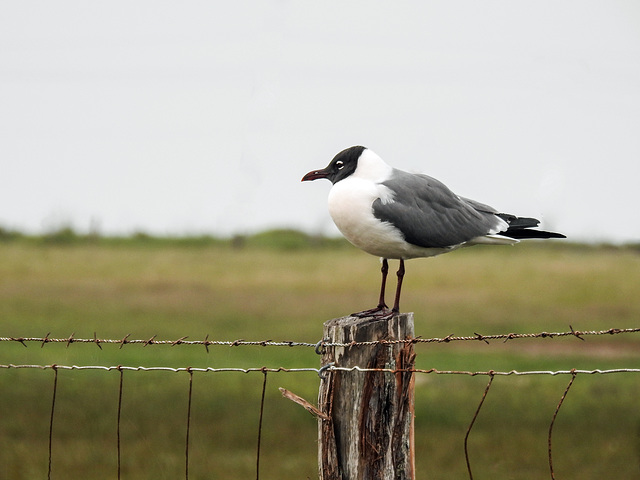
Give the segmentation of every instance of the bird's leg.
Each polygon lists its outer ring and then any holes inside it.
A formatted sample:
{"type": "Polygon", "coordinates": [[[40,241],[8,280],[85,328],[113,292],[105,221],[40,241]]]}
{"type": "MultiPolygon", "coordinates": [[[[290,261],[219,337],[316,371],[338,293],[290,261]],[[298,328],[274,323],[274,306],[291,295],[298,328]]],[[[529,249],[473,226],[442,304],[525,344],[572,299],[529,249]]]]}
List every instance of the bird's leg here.
{"type": "Polygon", "coordinates": [[[386,281],[389,268],[388,265],[388,260],[383,257],[381,271],[382,275],[380,293],[379,298],[379,302],[377,306],[378,309],[384,309],[388,308],[385,302],[385,297],[386,281]]]}
{"type": "Polygon", "coordinates": [[[389,311],[384,299],[385,295],[386,281],[389,268],[387,259],[383,257],[381,270],[382,276],[380,293],[379,300],[377,307],[367,310],[360,312],[354,313],[351,315],[360,318],[364,318],[370,316],[386,315],[389,311]]]}
{"type": "Polygon", "coordinates": [[[397,272],[397,284],[394,305],[391,311],[395,314],[399,313],[399,306],[400,296],[403,279],[405,273],[404,260],[400,258],[399,268],[397,272]]]}

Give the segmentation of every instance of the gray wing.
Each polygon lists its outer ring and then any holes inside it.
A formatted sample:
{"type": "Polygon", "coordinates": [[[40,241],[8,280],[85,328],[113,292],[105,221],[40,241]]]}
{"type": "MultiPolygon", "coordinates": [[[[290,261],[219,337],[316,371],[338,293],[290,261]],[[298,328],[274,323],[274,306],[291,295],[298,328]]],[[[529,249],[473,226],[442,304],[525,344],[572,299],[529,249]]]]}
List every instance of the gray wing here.
{"type": "Polygon", "coordinates": [[[466,242],[476,237],[488,234],[502,224],[494,209],[486,205],[459,197],[437,179],[424,175],[416,175],[394,169],[393,178],[382,183],[394,192],[393,201],[384,204],[379,198],[373,202],[373,213],[376,218],[391,223],[402,232],[406,241],[415,245],[428,248],[436,248],[449,247],[466,242]]]}

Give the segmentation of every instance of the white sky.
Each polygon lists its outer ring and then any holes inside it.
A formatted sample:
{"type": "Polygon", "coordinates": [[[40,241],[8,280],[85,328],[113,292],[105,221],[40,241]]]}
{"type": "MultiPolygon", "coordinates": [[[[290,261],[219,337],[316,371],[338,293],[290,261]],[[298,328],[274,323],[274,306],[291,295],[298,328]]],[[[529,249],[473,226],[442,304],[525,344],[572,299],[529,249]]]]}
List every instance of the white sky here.
{"type": "Polygon", "coordinates": [[[272,227],[297,227],[313,232],[336,233],[325,206],[329,182],[299,183],[304,172],[325,166],[338,151],[355,144],[368,145],[394,167],[435,176],[460,194],[511,213],[542,218],[545,227],[560,230],[576,240],[639,241],[638,182],[640,175],[640,3],[636,1],[406,1],[382,2],[306,1],[168,2],[146,1],[40,1],[1,2],[0,12],[0,226],[38,232],[69,224],[84,232],[93,224],[103,233],[244,233],[272,227]]]}

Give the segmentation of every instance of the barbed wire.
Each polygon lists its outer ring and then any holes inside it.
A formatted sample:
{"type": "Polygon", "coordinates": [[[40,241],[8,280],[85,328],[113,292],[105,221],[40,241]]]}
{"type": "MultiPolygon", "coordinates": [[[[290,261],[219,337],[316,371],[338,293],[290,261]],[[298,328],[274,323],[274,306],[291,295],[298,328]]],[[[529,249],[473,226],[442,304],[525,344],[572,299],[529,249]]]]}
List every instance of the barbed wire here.
{"type": "Polygon", "coordinates": [[[587,336],[631,334],[640,332],[640,327],[632,328],[611,328],[604,330],[576,330],[570,325],[570,330],[561,332],[513,333],[486,335],[474,332],[473,336],[456,336],[452,334],[445,337],[435,337],[427,338],[417,337],[408,339],[392,340],[381,340],[343,343],[339,343],[322,340],[318,342],[278,341],[270,340],[251,341],[242,339],[234,340],[209,340],[209,334],[202,340],[189,340],[187,335],[174,340],[158,340],[155,335],[148,339],[131,339],[129,334],[120,339],[99,339],[95,333],[93,338],[76,338],[73,333],[67,338],[51,338],[49,333],[43,337],[0,337],[0,342],[18,342],[27,348],[27,343],[40,343],[41,347],[49,343],[64,343],[68,347],[73,343],[96,344],[101,350],[103,344],[116,344],[121,348],[125,345],[141,345],[145,347],[151,345],[197,345],[204,346],[208,352],[210,346],[227,346],[231,347],[248,346],[277,347],[312,347],[317,350],[323,347],[343,347],[368,346],[380,344],[390,345],[394,344],[445,343],[468,341],[482,341],[488,344],[490,340],[501,340],[505,342],[518,339],[569,337],[576,337],[582,340],[587,336]]]}

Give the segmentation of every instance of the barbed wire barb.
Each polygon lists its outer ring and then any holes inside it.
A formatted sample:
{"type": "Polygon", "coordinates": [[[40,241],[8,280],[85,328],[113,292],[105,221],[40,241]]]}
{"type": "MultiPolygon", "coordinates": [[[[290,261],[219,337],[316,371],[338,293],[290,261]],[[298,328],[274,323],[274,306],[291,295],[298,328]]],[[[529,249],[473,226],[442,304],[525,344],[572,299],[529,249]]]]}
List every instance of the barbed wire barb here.
{"type": "Polygon", "coordinates": [[[94,335],[93,339],[96,344],[101,351],[102,349],[102,345],[101,347],[100,342],[97,337],[97,334],[94,330],[94,335]]]}
{"type": "Polygon", "coordinates": [[[171,343],[171,346],[179,345],[182,344],[185,339],[189,337],[188,336],[184,336],[180,338],[171,343]]]}
{"type": "Polygon", "coordinates": [[[474,336],[475,334],[478,340],[483,341],[488,345],[490,344],[490,342],[480,334],[475,332],[474,331],[474,336]]]}
{"type": "Polygon", "coordinates": [[[45,344],[49,341],[49,336],[51,332],[48,332],[44,338],[42,340],[41,348],[43,348],[45,344]]]}
{"type": "Polygon", "coordinates": [[[21,343],[24,347],[28,347],[27,346],[24,341],[24,338],[20,337],[11,337],[10,336],[11,340],[21,343]]]}
{"type": "MultiPolygon", "coordinates": [[[[573,325],[569,325],[571,332],[574,336],[583,341],[585,341],[585,339],[580,335],[583,335],[579,332],[576,332],[572,326],[573,325]]],[[[609,333],[611,333],[610,330],[609,333]]]]}
{"type": "Polygon", "coordinates": [[[118,348],[122,349],[122,348],[126,343],[130,343],[128,341],[128,337],[132,334],[127,334],[121,339],[119,343],[120,343],[120,347],[118,348]]]}

